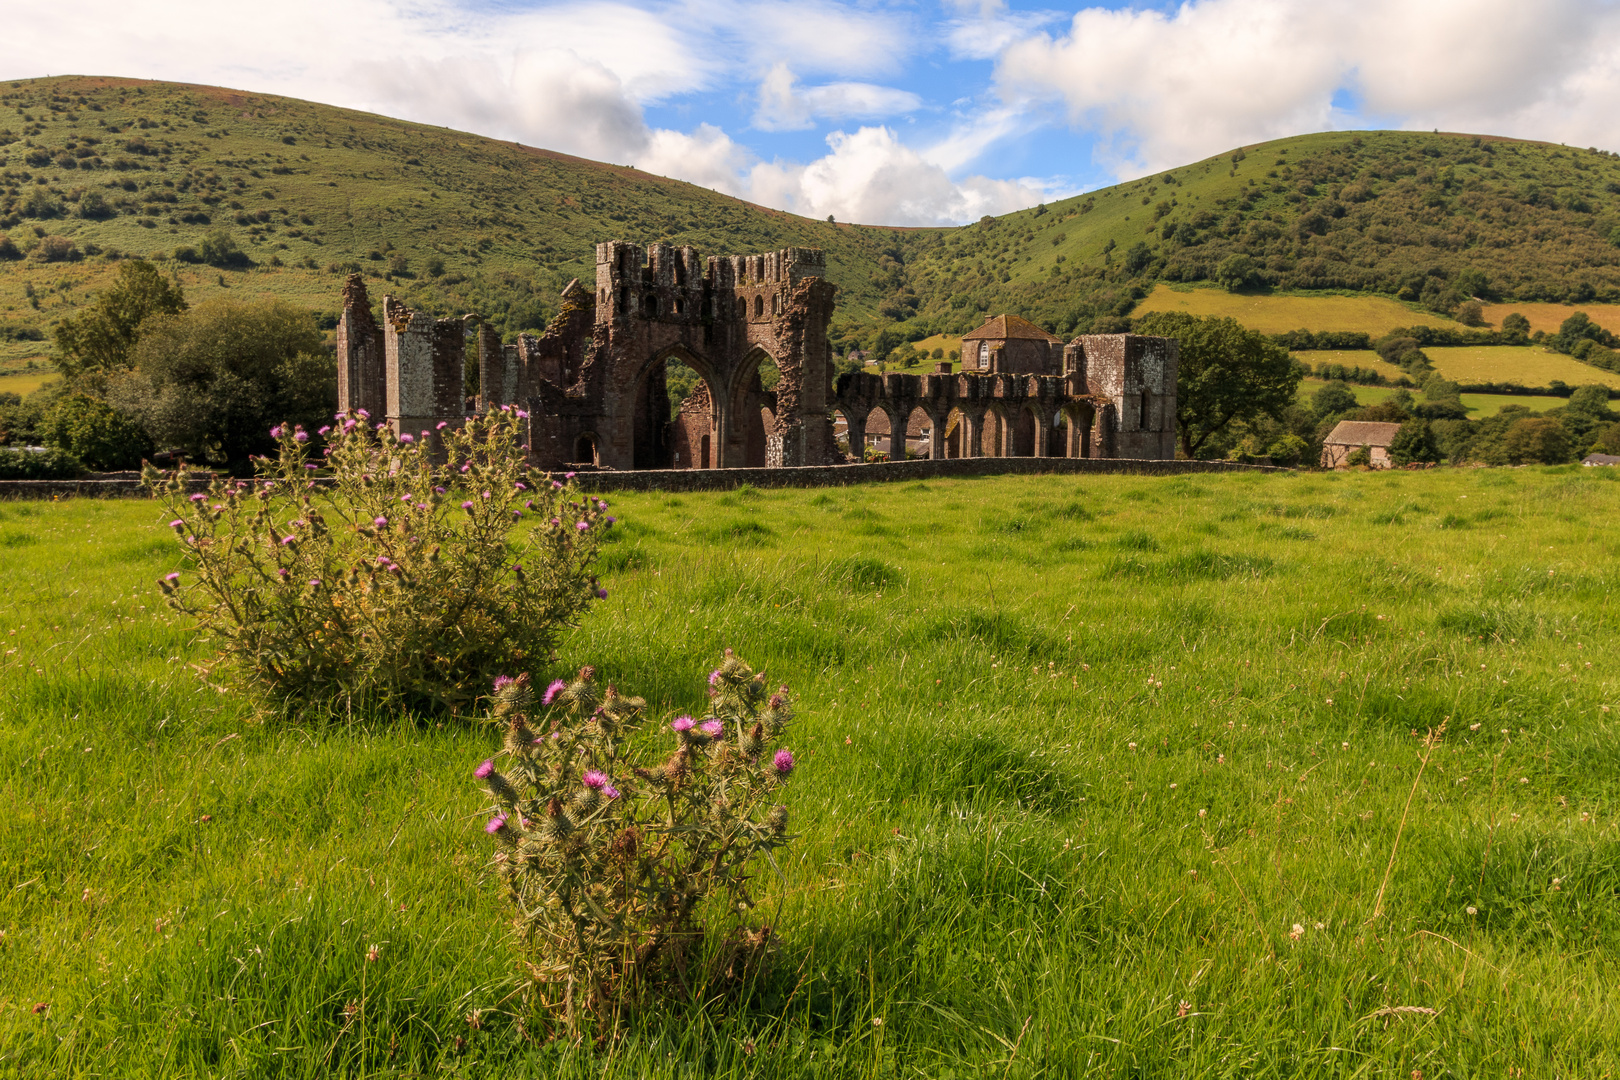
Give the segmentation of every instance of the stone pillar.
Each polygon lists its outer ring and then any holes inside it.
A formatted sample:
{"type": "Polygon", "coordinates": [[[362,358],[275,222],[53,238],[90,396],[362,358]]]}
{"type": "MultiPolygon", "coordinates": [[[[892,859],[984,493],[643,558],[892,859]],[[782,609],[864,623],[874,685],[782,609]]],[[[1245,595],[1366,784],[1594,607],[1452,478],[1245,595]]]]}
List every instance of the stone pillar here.
{"type": "Polygon", "coordinates": [[[973,413],[964,409],[960,412],[962,458],[976,458],[981,456],[980,445],[982,427],[983,413],[973,413]]]}
{"type": "Polygon", "coordinates": [[[846,434],[849,447],[849,455],[856,462],[864,461],[865,437],[865,417],[857,419],[854,414],[846,411],[845,415],[847,424],[846,434]]]}
{"type": "Polygon", "coordinates": [[[930,413],[931,432],[929,454],[929,460],[943,460],[946,455],[946,428],[948,420],[948,414],[930,413]]]}

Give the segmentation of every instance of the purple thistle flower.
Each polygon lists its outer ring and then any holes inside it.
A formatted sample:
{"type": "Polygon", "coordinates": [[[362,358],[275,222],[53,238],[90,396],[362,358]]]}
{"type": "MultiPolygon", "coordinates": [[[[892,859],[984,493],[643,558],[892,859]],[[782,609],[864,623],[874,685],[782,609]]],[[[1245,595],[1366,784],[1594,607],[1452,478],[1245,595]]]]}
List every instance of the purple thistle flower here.
{"type": "Polygon", "coordinates": [[[470,470],[470,464],[463,464],[459,471],[464,474],[468,473],[470,470]]]}
{"type": "Polygon", "coordinates": [[[515,490],[520,491],[524,491],[528,490],[527,486],[521,482],[517,482],[515,485],[515,490]]]}
{"type": "Polygon", "coordinates": [[[322,580],[317,578],[318,579],[310,579],[309,582],[310,587],[315,588],[320,588],[322,585],[322,580]]]}
{"type": "Polygon", "coordinates": [[[498,834],[507,828],[507,818],[503,815],[499,815],[489,820],[485,827],[486,834],[494,835],[498,834]]]}
{"type": "Polygon", "coordinates": [[[415,437],[407,433],[399,435],[399,442],[406,444],[411,444],[415,442],[415,437]]]}
{"type": "Polygon", "coordinates": [[[678,717],[670,723],[671,729],[679,733],[688,731],[694,726],[695,722],[692,717],[683,715],[678,717]]]}
{"type": "Polygon", "coordinates": [[[378,529],[388,526],[388,519],[383,516],[379,516],[374,519],[374,524],[378,529]]]}
{"type": "Polygon", "coordinates": [[[529,415],[525,410],[519,409],[515,413],[518,418],[523,419],[527,419],[529,415]]]}
{"type": "Polygon", "coordinates": [[[282,538],[281,543],[284,546],[295,543],[297,539],[296,535],[292,534],[288,534],[282,538]]]}
{"type": "Polygon", "coordinates": [[[521,511],[517,510],[513,510],[512,513],[514,521],[520,520],[523,516],[521,511]]]}
{"type": "Polygon", "coordinates": [[[563,484],[557,481],[553,481],[552,486],[554,490],[560,490],[563,488],[563,484]]]}
{"type": "Polygon", "coordinates": [[[471,512],[475,505],[470,501],[465,501],[461,504],[461,508],[465,511],[471,512]]]}
{"type": "Polygon", "coordinates": [[[384,423],[380,423],[376,426],[375,430],[379,431],[383,431],[388,429],[389,425],[385,422],[384,423]]]}
{"type": "Polygon", "coordinates": [[[565,475],[565,479],[570,480],[574,479],[577,475],[577,472],[566,472],[565,475]]]}
{"type": "Polygon", "coordinates": [[[357,415],[362,418],[369,419],[370,414],[368,410],[362,408],[355,411],[357,415]]]}
{"type": "Polygon", "coordinates": [[[527,510],[533,510],[533,500],[526,500],[524,505],[527,510]]]}
{"type": "Polygon", "coordinates": [[[708,682],[710,686],[715,686],[718,684],[720,677],[720,672],[718,668],[709,673],[708,682]]]}
{"type": "Polygon", "coordinates": [[[590,527],[588,522],[584,521],[580,521],[576,523],[576,529],[580,532],[587,531],[590,527]]]}
{"type": "Polygon", "coordinates": [[[611,785],[607,785],[602,790],[603,795],[610,800],[615,800],[621,797],[621,792],[615,787],[611,785]]]}
{"type": "Polygon", "coordinates": [[[172,572],[164,576],[165,580],[171,582],[175,582],[179,580],[181,576],[179,572],[172,572]]]}
{"type": "Polygon", "coordinates": [[[270,437],[274,439],[279,439],[282,435],[282,427],[279,425],[270,428],[270,437]]]}
{"type": "Polygon", "coordinates": [[[189,496],[189,501],[196,503],[204,501],[206,499],[206,495],[202,493],[196,493],[189,496]]]}
{"type": "Polygon", "coordinates": [[[331,431],[331,427],[329,425],[319,428],[317,434],[324,437],[326,435],[331,431]]]}
{"type": "Polygon", "coordinates": [[[279,568],[277,571],[278,576],[284,581],[290,576],[290,571],[285,568],[279,568]]]}
{"type": "Polygon", "coordinates": [[[610,527],[616,523],[616,517],[610,516],[605,517],[605,527],[610,527]]]}
{"type": "Polygon", "coordinates": [[[401,501],[407,503],[411,502],[413,498],[412,494],[406,493],[400,497],[401,501]]]}
{"type": "Polygon", "coordinates": [[[716,719],[711,719],[706,721],[700,726],[700,730],[711,738],[719,738],[723,732],[724,726],[720,720],[716,719]]]}
{"type": "Polygon", "coordinates": [[[358,426],[356,422],[352,420],[344,422],[343,428],[345,432],[353,432],[358,426]]]}
{"type": "Polygon", "coordinates": [[[549,523],[553,526],[560,526],[560,518],[553,517],[549,523]]]}
{"type": "Polygon", "coordinates": [[[583,784],[588,788],[600,790],[608,784],[608,777],[603,773],[596,770],[591,770],[584,773],[582,779],[583,784]]]}
{"type": "Polygon", "coordinates": [[[178,529],[183,527],[185,523],[182,519],[174,519],[169,523],[169,527],[178,529]]]}
{"type": "Polygon", "coordinates": [[[294,440],[300,443],[308,442],[310,436],[302,430],[297,430],[293,436],[294,440]]]}
{"type": "Polygon", "coordinates": [[[498,693],[507,686],[512,684],[515,680],[505,675],[501,675],[494,680],[493,687],[493,691],[498,693]]]}
{"type": "Polygon", "coordinates": [[[790,751],[783,749],[777,751],[773,759],[773,764],[778,774],[784,777],[790,774],[794,767],[794,758],[790,751]]]}
{"type": "Polygon", "coordinates": [[[440,421],[436,426],[436,430],[441,430],[445,429],[448,425],[448,421],[440,421]]]}
{"type": "Polygon", "coordinates": [[[425,439],[429,438],[431,433],[427,430],[423,429],[420,433],[421,438],[425,439]]]}
{"type": "Polygon", "coordinates": [[[487,778],[494,770],[494,763],[492,759],[485,759],[475,770],[474,774],[476,778],[483,779],[487,778]]]}
{"type": "Polygon", "coordinates": [[[596,591],[596,597],[600,600],[604,600],[608,598],[608,591],[604,588],[598,588],[596,591]]]}
{"type": "Polygon", "coordinates": [[[481,493],[481,498],[485,500],[489,500],[492,496],[492,492],[486,490],[481,493]]]}
{"type": "Polygon", "coordinates": [[[566,689],[566,684],[563,680],[559,679],[552,682],[547,688],[542,697],[542,704],[547,706],[551,705],[559,694],[566,689]]]}
{"type": "Polygon", "coordinates": [[[432,489],[436,494],[441,495],[445,494],[447,489],[442,486],[436,486],[432,489]]]}

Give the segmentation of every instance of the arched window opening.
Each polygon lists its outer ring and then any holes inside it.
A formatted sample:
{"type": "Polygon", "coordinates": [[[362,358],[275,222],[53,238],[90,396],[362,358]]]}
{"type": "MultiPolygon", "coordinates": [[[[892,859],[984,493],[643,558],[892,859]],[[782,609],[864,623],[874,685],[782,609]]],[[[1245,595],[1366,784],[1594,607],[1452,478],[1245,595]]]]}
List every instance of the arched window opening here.
{"type": "Polygon", "coordinates": [[[647,370],[637,391],[632,440],[633,468],[650,469],[703,467],[709,453],[701,444],[712,431],[715,420],[715,398],[710,385],[700,373],[677,356],[668,356],[653,363],[647,370]]]}
{"type": "Polygon", "coordinates": [[[762,295],[755,295],[753,303],[753,311],[755,319],[763,317],[764,311],[764,303],[762,295]]]}
{"type": "Polygon", "coordinates": [[[574,451],[573,462],[577,464],[597,464],[595,438],[592,434],[587,433],[579,435],[576,441],[574,451]]]}
{"type": "Polygon", "coordinates": [[[659,313],[659,301],[657,295],[653,293],[647,293],[644,297],[643,306],[644,314],[649,317],[656,318],[659,313]]]}
{"type": "Polygon", "coordinates": [[[619,292],[618,303],[618,312],[621,314],[628,314],[630,302],[630,289],[627,287],[622,287],[619,292]]]}
{"type": "Polygon", "coordinates": [[[680,299],[673,300],[674,314],[679,315],[684,314],[684,301],[680,299]]]}
{"type": "Polygon", "coordinates": [[[1140,396],[1140,410],[1138,430],[1145,431],[1150,430],[1150,409],[1151,393],[1144,389],[1140,396]]]}
{"type": "Polygon", "coordinates": [[[980,343],[979,352],[979,358],[978,367],[982,370],[988,369],[989,365],[990,349],[989,343],[986,341],[980,343]]]}
{"type": "Polygon", "coordinates": [[[674,282],[677,287],[684,287],[686,279],[685,267],[683,260],[677,259],[674,268],[674,282]]]}

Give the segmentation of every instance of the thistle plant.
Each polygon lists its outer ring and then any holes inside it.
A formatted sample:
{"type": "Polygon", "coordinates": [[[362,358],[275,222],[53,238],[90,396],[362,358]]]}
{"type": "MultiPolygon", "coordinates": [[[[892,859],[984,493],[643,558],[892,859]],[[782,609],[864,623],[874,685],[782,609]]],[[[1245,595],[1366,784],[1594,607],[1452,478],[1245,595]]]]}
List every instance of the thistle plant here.
{"type": "Polygon", "coordinates": [[[499,681],[492,696],[491,719],[506,730],[503,749],[473,771],[495,803],[486,831],[496,843],[495,861],[514,911],[515,939],[528,972],[531,1004],[550,1021],[571,1032],[587,1022],[610,1028],[629,1021],[637,1005],[660,993],[690,993],[752,970],[771,946],[772,928],[743,922],[755,901],[750,889],[756,858],[776,866],[771,852],[789,842],[787,808],[775,801],[795,767],[792,753],[775,745],[794,713],[787,687],[770,692],[763,677],[729,651],[709,679],[707,711],[698,719],[684,714],[648,731],[645,701],[599,686],[595,670],[586,666],[572,681],[554,681],[539,698],[540,722],[533,722],[535,699],[526,677],[499,681]]]}
{"type": "Polygon", "coordinates": [[[418,435],[396,433],[359,411],[342,413],[314,436],[291,424],[275,427],[278,456],[259,459],[255,479],[216,479],[206,493],[189,494],[178,475],[147,468],[145,477],[191,562],[191,573],[172,573],[160,583],[172,609],[189,616],[251,687],[284,704],[366,702],[445,710],[471,706],[495,672],[545,663],[564,628],[575,625],[592,600],[607,598],[591,570],[601,534],[614,523],[603,501],[578,493],[569,481],[530,471],[521,437],[523,413],[506,409],[418,435]],[[310,453],[316,438],[326,444],[320,457],[310,453]]]}

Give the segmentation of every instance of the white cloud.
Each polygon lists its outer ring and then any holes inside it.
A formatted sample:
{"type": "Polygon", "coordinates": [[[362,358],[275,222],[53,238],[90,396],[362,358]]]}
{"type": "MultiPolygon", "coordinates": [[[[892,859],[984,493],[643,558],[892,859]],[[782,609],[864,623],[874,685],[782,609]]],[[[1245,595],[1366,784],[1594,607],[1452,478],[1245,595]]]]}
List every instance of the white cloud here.
{"type": "Polygon", "coordinates": [[[813,217],[832,214],[842,221],[899,225],[935,225],[966,221],[1031,205],[1042,198],[1042,192],[1026,183],[975,176],[955,182],[945,170],[905,145],[887,127],[863,127],[853,134],[838,131],[827,137],[832,153],[807,164],[775,162],[757,164],[748,175],[747,190],[753,200],[813,217]]]}
{"type": "Polygon", "coordinates": [[[914,93],[868,83],[843,82],[800,88],[786,62],[779,62],[767,73],[760,86],[760,100],[753,119],[754,126],[762,130],[777,131],[813,128],[817,119],[875,119],[911,112],[921,107],[922,100],[914,93]]]}
{"type": "Polygon", "coordinates": [[[1005,47],[997,67],[997,82],[1009,103],[1049,97],[1062,101],[1074,126],[1094,131],[1118,172],[1151,171],[1182,164],[1237,145],[1325,128],[1347,120],[1330,105],[1337,91],[1348,88],[1361,96],[1365,116],[1393,117],[1408,125],[1600,144],[1614,141],[1611,119],[1620,103],[1620,9],[1598,0],[1422,0],[1189,0],[1173,11],[1085,9],[1075,15],[1065,34],[1031,34],[1005,47]]]}

